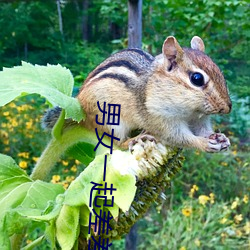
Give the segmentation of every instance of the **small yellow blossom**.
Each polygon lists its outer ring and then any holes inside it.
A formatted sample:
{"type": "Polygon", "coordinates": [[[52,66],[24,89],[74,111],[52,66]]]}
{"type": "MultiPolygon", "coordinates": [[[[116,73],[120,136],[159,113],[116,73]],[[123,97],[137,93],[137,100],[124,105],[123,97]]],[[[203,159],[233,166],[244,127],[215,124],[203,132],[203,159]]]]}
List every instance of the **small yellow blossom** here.
{"type": "Polygon", "coordinates": [[[221,165],[226,167],[227,165],[228,167],[228,163],[226,162],[221,162],[221,165]]]}
{"type": "Polygon", "coordinates": [[[67,161],[63,160],[62,161],[63,166],[68,166],[69,163],[67,161]]]}
{"type": "Polygon", "coordinates": [[[246,234],[250,234],[250,222],[248,221],[247,221],[244,227],[244,230],[246,234]]]}
{"type": "Polygon", "coordinates": [[[189,196],[192,198],[195,192],[199,190],[199,187],[197,185],[193,185],[189,193],[189,196]]]}
{"type": "Polygon", "coordinates": [[[19,158],[20,157],[27,158],[28,160],[29,156],[29,152],[22,152],[18,153],[19,158]]]}
{"type": "Polygon", "coordinates": [[[12,120],[11,123],[12,127],[17,127],[18,125],[18,124],[16,120],[12,120]]]}
{"type": "Polygon", "coordinates": [[[238,157],[235,158],[235,159],[238,163],[242,163],[242,160],[238,157]]]}
{"type": "Polygon", "coordinates": [[[69,184],[68,182],[64,182],[63,185],[64,189],[66,190],[68,188],[69,184]]]}
{"type": "Polygon", "coordinates": [[[16,104],[13,102],[8,105],[12,108],[16,108],[16,104]]]}
{"type": "Polygon", "coordinates": [[[215,197],[214,193],[210,193],[209,195],[210,199],[210,203],[213,204],[215,201],[215,197]]]}
{"type": "Polygon", "coordinates": [[[200,247],[201,245],[201,243],[199,239],[197,237],[194,242],[197,247],[200,247]]]}
{"type": "Polygon", "coordinates": [[[220,224],[225,224],[228,220],[228,219],[224,217],[225,218],[223,218],[220,220],[220,224]]]}
{"type": "Polygon", "coordinates": [[[26,122],[26,128],[28,129],[32,129],[33,125],[33,123],[31,119],[30,121],[26,122]]]}
{"type": "Polygon", "coordinates": [[[249,201],[249,199],[248,195],[244,195],[243,200],[243,201],[246,205],[249,201]]]}
{"type": "Polygon", "coordinates": [[[234,218],[235,223],[238,224],[243,220],[243,218],[242,214],[238,214],[240,215],[235,215],[234,218]]]}
{"type": "Polygon", "coordinates": [[[232,153],[234,156],[237,155],[237,150],[233,150],[232,153]]]}
{"type": "Polygon", "coordinates": [[[232,204],[231,207],[231,209],[235,209],[239,204],[239,199],[237,196],[235,200],[232,204]]]}
{"type": "Polygon", "coordinates": [[[189,217],[192,213],[192,209],[189,207],[184,208],[182,210],[182,214],[187,217],[189,217]]]}
{"type": "Polygon", "coordinates": [[[4,111],[6,112],[3,112],[4,117],[5,116],[9,116],[9,112],[8,111],[4,111]]]}
{"type": "Polygon", "coordinates": [[[39,158],[40,157],[32,157],[32,160],[35,162],[37,162],[39,158]]]}
{"type": "Polygon", "coordinates": [[[20,161],[19,164],[20,168],[25,169],[28,167],[28,163],[25,161],[20,161]]]}
{"type": "Polygon", "coordinates": [[[3,140],[3,144],[8,145],[9,145],[9,139],[8,138],[4,138],[3,140]]]}
{"type": "Polygon", "coordinates": [[[76,178],[73,176],[67,176],[66,179],[66,181],[70,183],[71,182],[76,178]]]}
{"type": "Polygon", "coordinates": [[[0,136],[3,138],[8,138],[9,136],[7,132],[3,130],[0,130],[0,136]]]}
{"type": "Polygon", "coordinates": [[[241,237],[243,233],[242,232],[241,230],[236,230],[236,236],[241,237]]]}
{"type": "Polygon", "coordinates": [[[10,151],[10,147],[5,147],[4,150],[4,152],[9,152],[10,151]]]}
{"type": "Polygon", "coordinates": [[[61,178],[60,175],[53,175],[51,182],[54,183],[58,183],[59,182],[61,178]]]}
{"type": "Polygon", "coordinates": [[[221,232],[221,237],[224,238],[228,237],[227,236],[227,234],[223,232],[222,234],[221,232]]]}
{"type": "Polygon", "coordinates": [[[204,206],[210,199],[208,196],[204,195],[200,195],[198,198],[200,204],[202,204],[204,206]]]}
{"type": "Polygon", "coordinates": [[[71,168],[72,173],[73,172],[77,172],[77,169],[76,165],[73,165],[71,168]]]}
{"type": "Polygon", "coordinates": [[[186,247],[182,246],[179,250],[186,250],[186,247]]]}
{"type": "Polygon", "coordinates": [[[78,160],[75,160],[75,164],[79,165],[80,164],[82,163],[78,160]]]}

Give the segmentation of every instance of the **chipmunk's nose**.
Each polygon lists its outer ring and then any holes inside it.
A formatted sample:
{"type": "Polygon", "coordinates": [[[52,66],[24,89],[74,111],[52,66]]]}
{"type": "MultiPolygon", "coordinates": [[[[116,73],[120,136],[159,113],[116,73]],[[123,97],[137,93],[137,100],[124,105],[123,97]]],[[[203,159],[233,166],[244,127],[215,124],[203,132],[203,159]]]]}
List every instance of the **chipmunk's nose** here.
{"type": "Polygon", "coordinates": [[[230,100],[224,107],[219,110],[219,113],[223,114],[227,114],[230,113],[230,112],[232,108],[232,103],[230,100]]]}

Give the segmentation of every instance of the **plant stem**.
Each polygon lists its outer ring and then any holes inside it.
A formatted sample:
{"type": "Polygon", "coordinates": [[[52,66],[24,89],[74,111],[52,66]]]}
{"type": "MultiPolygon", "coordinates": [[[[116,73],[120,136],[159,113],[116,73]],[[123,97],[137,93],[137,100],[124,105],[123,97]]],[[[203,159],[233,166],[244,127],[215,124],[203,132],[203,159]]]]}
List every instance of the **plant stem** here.
{"type": "MultiPolygon", "coordinates": [[[[79,142],[83,142],[88,143],[95,145],[98,141],[96,134],[94,132],[87,129],[80,125],[76,125],[68,128],[64,130],[60,138],[52,138],[45,149],[38,161],[32,172],[31,177],[34,180],[45,180],[48,178],[49,174],[57,162],[60,158],[65,152],[68,148],[79,142]]],[[[106,148],[100,145],[96,151],[96,155],[106,152],[107,150],[106,148]]],[[[104,138],[103,142],[109,145],[109,140],[104,138]]]]}

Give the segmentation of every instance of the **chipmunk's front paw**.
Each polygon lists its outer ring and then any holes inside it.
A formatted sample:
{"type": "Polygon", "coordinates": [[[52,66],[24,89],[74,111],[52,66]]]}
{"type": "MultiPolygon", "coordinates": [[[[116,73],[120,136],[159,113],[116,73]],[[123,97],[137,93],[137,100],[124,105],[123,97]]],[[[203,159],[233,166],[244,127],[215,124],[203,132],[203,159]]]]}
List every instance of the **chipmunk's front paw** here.
{"type": "Polygon", "coordinates": [[[224,134],[220,133],[213,133],[215,134],[211,134],[208,139],[208,145],[207,152],[218,152],[227,150],[230,146],[230,142],[229,140],[224,134]]]}

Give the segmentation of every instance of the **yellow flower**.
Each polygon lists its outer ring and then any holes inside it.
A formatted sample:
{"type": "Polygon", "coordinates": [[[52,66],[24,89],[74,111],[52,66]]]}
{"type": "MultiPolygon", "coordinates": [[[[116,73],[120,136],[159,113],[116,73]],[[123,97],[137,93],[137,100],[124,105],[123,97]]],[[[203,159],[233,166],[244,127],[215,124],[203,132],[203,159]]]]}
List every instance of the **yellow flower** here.
{"type": "Polygon", "coordinates": [[[82,163],[78,160],[75,160],[75,164],[79,165],[80,164],[82,163]]]}
{"type": "Polygon", "coordinates": [[[36,162],[38,161],[39,157],[32,157],[33,161],[36,162]]]}
{"type": "Polygon", "coordinates": [[[192,198],[195,192],[199,190],[199,187],[197,185],[193,185],[189,193],[189,196],[192,198]]]}
{"type": "Polygon", "coordinates": [[[224,238],[228,237],[227,236],[227,234],[223,232],[222,234],[221,232],[221,237],[224,238]]]}
{"type": "Polygon", "coordinates": [[[58,183],[59,182],[61,177],[59,176],[61,175],[53,175],[52,178],[51,182],[54,183],[58,183]]]}
{"type": "Polygon", "coordinates": [[[187,217],[189,217],[192,213],[192,209],[189,207],[184,208],[182,210],[182,214],[187,217]]]}
{"type": "Polygon", "coordinates": [[[12,128],[13,127],[17,127],[18,125],[17,121],[15,119],[11,121],[12,128]]]}
{"type": "Polygon", "coordinates": [[[186,250],[186,247],[182,246],[179,250],[186,250]]]}
{"type": "Polygon", "coordinates": [[[216,201],[213,200],[215,200],[215,196],[214,193],[210,193],[209,195],[210,199],[210,203],[212,204],[216,201]]]}
{"type": "Polygon", "coordinates": [[[197,240],[196,238],[194,242],[197,247],[200,247],[201,245],[201,243],[199,239],[197,237],[197,240]]]}
{"type": "Polygon", "coordinates": [[[238,224],[243,220],[243,218],[242,214],[238,214],[240,215],[235,215],[234,218],[235,223],[238,224]]]}
{"type": "Polygon", "coordinates": [[[26,123],[26,127],[27,129],[31,129],[33,125],[33,121],[31,120],[27,122],[26,123]]]}
{"type": "Polygon", "coordinates": [[[69,163],[66,161],[62,160],[62,164],[65,166],[68,166],[69,163]]]}
{"type": "Polygon", "coordinates": [[[21,152],[17,154],[19,155],[17,156],[25,158],[29,158],[29,152],[21,152]]]}
{"type": "Polygon", "coordinates": [[[200,195],[198,198],[200,204],[202,204],[204,206],[210,199],[208,196],[204,195],[200,195]]]}
{"type": "Polygon", "coordinates": [[[3,142],[5,145],[9,145],[9,139],[8,138],[4,138],[3,141],[3,142]]]}
{"type": "Polygon", "coordinates": [[[249,221],[247,222],[246,223],[244,227],[244,230],[246,234],[250,234],[250,222],[249,221]]]}
{"type": "Polygon", "coordinates": [[[71,182],[76,178],[73,176],[67,176],[66,179],[67,182],[71,182]]]}
{"type": "Polygon", "coordinates": [[[28,163],[25,161],[21,161],[20,163],[19,161],[19,165],[22,169],[26,169],[28,167],[28,163]]]}
{"type": "Polygon", "coordinates": [[[1,137],[8,138],[8,136],[9,136],[7,132],[3,130],[0,130],[0,133],[1,137]]]}
{"type": "Polygon", "coordinates": [[[8,111],[4,111],[6,112],[3,112],[4,117],[5,116],[9,116],[9,112],[8,111]]]}
{"type": "Polygon", "coordinates": [[[243,233],[242,234],[241,230],[236,230],[236,236],[241,237],[243,233]]]}
{"type": "Polygon", "coordinates": [[[220,224],[225,224],[228,220],[228,219],[224,217],[225,218],[223,218],[220,220],[220,224]]]}
{"type": "Polygon", "coordinates": [[[239,204],[239,199],[237,196],[235,200],[232,204],[231,207],[231,209],[235,209],[239,204]]]}
{"type": "Polygon", "coordinates": [[[16,106],[16,104],[12,102],[13,103],[11,103],[8,105],[12,108],[15,108],[16,106]]]}
{"type": "Polygon", "coordinates": [[[243,201],[246,205],[249,201],[249,199],[248,195],[244,195],[243,200],[243,201]]]}
{"type": "Polygon", "coordinates": [[[73,172],[77,172],[77,169],[76,165],[73,165],[71,168],[72,173],[73,172]]]}
{"type": "Polygon", "coordinates": [[[237,150],[233,150],[235,151],[232,151],[232,153],[234,156],[237,155],[237,150]]]}
{"type": "Polygon", "coordinates": [[[226,162],[221,162],[221,165],[226,167],[227,165],[228,167],[228,163],[226,162]]]}

